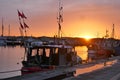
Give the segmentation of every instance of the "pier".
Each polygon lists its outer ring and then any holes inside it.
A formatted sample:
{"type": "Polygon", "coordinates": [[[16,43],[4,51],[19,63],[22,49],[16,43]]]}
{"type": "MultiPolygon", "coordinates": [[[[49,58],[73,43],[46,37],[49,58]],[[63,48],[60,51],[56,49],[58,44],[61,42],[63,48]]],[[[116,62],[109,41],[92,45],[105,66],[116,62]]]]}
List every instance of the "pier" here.
{"type": "Polygon", "coordinates": [[[90,66],[91,71],[86,70],[88,69],[85,70],[89,72],[83,73],[85,74],[80,74],[74,77],[71,77],[63,79],[64,80],[120,80],[120,67],[119,69],[120,65],[120,56],[116,57],[110,58],[110,60],[105,60],[107,61],[103,60],[104,61],[101,60],[100,62],[102,67],[103,64],[104,67],[100,69],[95,70],[94,68],[98,68],[98,66],[96,66],[92,69],[90,66]],[[105,64],[107,65],[104,65],[105,64]]]}

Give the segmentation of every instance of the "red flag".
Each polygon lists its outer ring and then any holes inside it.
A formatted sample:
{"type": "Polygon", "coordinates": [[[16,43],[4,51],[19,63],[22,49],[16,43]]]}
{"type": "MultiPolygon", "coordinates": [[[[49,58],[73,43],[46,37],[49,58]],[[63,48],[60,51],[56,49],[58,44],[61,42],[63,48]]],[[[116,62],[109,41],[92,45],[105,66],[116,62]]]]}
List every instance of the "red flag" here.
{"type": "Polygon", "coordinates": [[[23,12],[22,11],[22,16],[20,17],[27,19],[27,17],[25,16],[23,12]]]}
{"type": "Polygon", "coordinates": [[[22,15],[19,10],[17,10],[18,12],[18,16],[21,17],[22,17],[22,15]]]}
{"type": "Polygon", "coordinates": [[[29,27],[24,21],[24,26],[25,28],[29,28],[29,27]]]}
{"type": "Polygon", "coordinates": [[[20,21],[20,25],[23,30],[24,28],[23,26],[20,21]]]}

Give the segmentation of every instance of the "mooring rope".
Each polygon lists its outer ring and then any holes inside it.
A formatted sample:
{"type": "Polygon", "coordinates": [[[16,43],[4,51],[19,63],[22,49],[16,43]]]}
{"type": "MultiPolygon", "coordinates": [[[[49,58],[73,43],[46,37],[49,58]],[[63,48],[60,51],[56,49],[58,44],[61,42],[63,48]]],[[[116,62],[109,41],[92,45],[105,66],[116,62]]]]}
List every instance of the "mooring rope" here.
{"type": "Polygon", "coordinates": [[[0,74],[3,73],[8,73],[13,72],[22,71],[20,69],[16,70],[6,71],[0,72],[0,74]]]}

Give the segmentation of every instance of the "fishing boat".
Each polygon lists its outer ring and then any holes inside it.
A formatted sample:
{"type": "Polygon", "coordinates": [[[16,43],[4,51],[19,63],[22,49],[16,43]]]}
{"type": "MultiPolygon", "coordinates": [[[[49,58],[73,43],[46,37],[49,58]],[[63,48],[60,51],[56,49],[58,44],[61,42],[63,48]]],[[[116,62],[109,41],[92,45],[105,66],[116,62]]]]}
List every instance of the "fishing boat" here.
{"type": "Polygon", "coordinates": [[[114,41],[110,39],[102,39],[100,40],[99,40],[95,42],[94,42],[91,44],[87,46],[88,50],[88,58],[92,60],[103,59],[108,58],[115,55],[115,51],[113,45],[113,44],[115,41],[114,39],[114,41]]]}
{"type": "Polygon", "coordinates": [[[22,61],[23,66],[21,70],[22,74],[22,75],[30,73],[38,72],[42,71],[46,71],[56,69],[57,67],[68,66],[74,65],[77,61],[76,52],[74,48],[74,47],[68,45],[60,44],[48,44],[44,42],[40,42],[41,41],[37,42],[33,42],[26,44],[25,51],[25,57],[24,61],[22,61]]]}
{"type": "Polygon", "coordinates": [[[110,34],[112,34],[110,39],[109,37],[108,30],[106,30],[106,35],[101,39],[96,40],[98,39],[94,40],[93,40],[92,44],[91,44],[87,46],[88,48],[88,58],[93,60],[94,58],[95,60],[98,59],[108,58],[112,56],[118,55],[120,50],[119,51],[119,47],[120,43],[118,39],[117,41],[114,37],[116,36],[114,36],[115,32],[114,28],[115,28],[114,24],[113,24],[112,33],[110,34]]]}
{"type": "MultiPolygon", "coordinates": [[[[63,21],[62,11],[63,7],[61,5],[61,1],[59,0],[59,10],[57,19],[58,27],[58,34],[52,42],[41,41],[25,42],[25,56],[23,61],[22,62],[23,66],[21,70],[21,71],[23,75],[26,74],[30,73],[47,71],[57,69],[55,68],[60,68],[64,67],[71,66],[77,63],[77,54],[75,50],[74,46],[67,45],[63,39],[62,41],[62,37],[61,34],[62,36],[61,24],[63,21]]],[[[72,75],[74,72],[73,70],[72,75]]]]}

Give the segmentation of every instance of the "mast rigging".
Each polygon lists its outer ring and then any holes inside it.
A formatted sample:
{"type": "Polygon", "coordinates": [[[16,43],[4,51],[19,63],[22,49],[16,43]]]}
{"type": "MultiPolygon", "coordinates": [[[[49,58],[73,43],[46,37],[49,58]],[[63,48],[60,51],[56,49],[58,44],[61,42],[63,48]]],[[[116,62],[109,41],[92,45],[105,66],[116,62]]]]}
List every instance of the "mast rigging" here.
{"type": "Polygon", "coordinates": [[[63,8],[61,4],[61,0],[59,0],[59,11],[57,19],[58,21],[57,20],[58,26],[58,38],[61,38],[62,37],[62,33],[61,29],[62,29],[61,23],[63,23],[63,8]]]}

